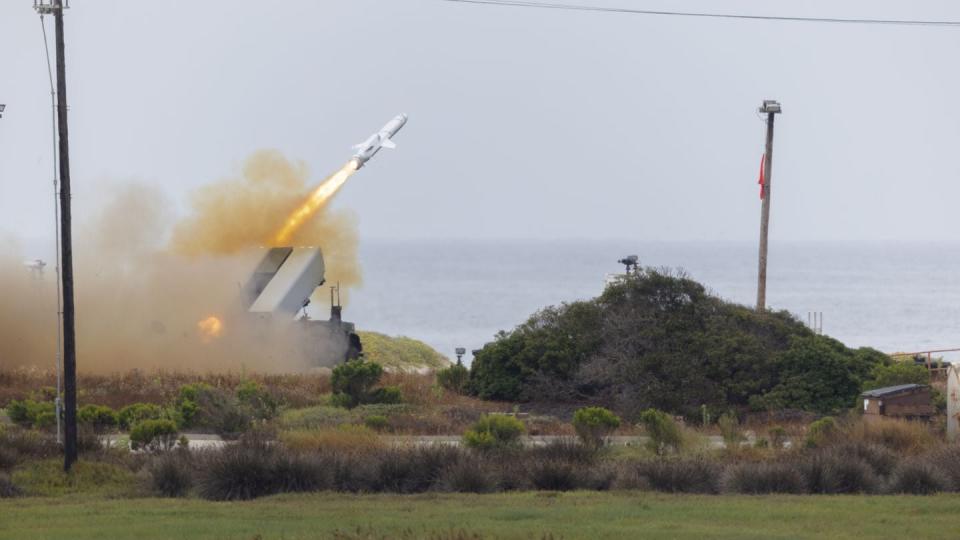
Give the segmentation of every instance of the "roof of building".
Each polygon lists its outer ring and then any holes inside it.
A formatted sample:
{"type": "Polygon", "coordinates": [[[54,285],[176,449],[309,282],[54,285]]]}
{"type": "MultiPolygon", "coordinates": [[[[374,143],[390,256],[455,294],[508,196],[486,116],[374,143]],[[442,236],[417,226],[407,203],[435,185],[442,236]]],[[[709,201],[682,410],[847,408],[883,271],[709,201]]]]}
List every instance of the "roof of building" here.
{"type": "Polygon", "coordinates": [[[862,393],[862,396],[867,397],[884,397],[908,392],[909,391],[928,387],[927,385],[911,384],[905,384],[903,385],[899,385],[880,388],[869,390],[862,393]]]}

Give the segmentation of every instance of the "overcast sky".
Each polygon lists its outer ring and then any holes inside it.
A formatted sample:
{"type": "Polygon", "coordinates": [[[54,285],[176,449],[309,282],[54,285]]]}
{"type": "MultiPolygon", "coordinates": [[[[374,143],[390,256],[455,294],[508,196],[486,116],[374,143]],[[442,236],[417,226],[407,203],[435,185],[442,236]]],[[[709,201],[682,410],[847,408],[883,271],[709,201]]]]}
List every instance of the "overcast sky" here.
{"type": "MultiPolygon", "coordinates": [[[[756,240],[759,208],[756,180],[765,130],[755,110],[765,97],[784,103],[776,132],[772,238],[787,240],[955,240],[960,196],[960,68],[960,28],[867,26],[697,19],[465,5],[434,0],[198,1],[73,0],[66,22],[72,173],[78,221],[118,182],[139,181],[161,186],[181,206],[193,188],[235,173],[251,151],[270,147],[307,163],[318,180],[347,160],[351,148],[401,111],[411,115],[394,151],[384,150],[346,186],[335,204],[357,211],[363,238],[627,238],[641,240],[756,240]]],[[[49,94],[40,26],[30,0],[4,0],[0,9],[0,102],[8,105],[0,124],[0,233],[40,240],[52,233],[49,94]]],[[[705,1],[577,0],[589,4],[786,15],[960,20],[960,3],[947,1],[705,1]]]]}

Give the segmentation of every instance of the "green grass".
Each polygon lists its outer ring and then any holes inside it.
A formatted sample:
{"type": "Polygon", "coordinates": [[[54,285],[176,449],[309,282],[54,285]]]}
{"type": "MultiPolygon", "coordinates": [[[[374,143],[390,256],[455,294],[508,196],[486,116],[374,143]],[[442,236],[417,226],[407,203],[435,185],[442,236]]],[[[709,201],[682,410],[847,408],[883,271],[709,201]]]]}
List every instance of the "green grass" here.
{"type": "Polygon", "coordinates": [[[55,498],[0,500],[0,539],[92,538],[287,538],[615,538],[960,538],[960,496],[909,497],[829,496],[679,496],[634,492],[606,493],[580,492],[576,493],[524,493],[485,495],[350,495],[334,494],[286,495],[239,503],[214,503],[197,500],[55,498]]]}
{"type": "Polygon", "coordinates": [[[441,369],[450,365],[449,359],[421,341],[402,336],[398,337],[393,337],[374,332],[359,332],[363,346],[364,356],[367,360],[380,364],[384,367],[407,371],[426,368],[433,369],[441,369]]]}

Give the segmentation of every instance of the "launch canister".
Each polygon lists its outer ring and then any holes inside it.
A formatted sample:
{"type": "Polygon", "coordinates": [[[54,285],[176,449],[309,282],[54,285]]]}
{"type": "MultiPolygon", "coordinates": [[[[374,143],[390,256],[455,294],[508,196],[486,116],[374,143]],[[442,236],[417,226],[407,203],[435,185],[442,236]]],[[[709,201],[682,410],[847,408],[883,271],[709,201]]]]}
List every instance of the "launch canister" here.
{"type": "Polygon", "coordinates": [[[392,119],[379,131],[371,136],[363,142],[353,146],[353,149],[357,152],[353,155],[353,159],[356,163],[356,168],[359,169],[382,148],[395,148],[396,144],[392,141],[392,137],[404,126],[407,121],[407,114],[400,114],[392,119]]]}

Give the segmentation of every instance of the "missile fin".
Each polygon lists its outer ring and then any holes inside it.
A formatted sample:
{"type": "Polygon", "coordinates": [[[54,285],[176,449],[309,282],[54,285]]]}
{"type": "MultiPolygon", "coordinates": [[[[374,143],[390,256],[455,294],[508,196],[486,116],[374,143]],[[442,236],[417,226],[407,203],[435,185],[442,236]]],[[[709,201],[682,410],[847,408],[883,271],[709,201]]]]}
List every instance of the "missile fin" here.
{"type": "Polygon", "coordinates": [[[386,138],[380,143],[383,147],[391,149],[395,149],[396,148],[396,144],[390,139],[386,138]]]}

